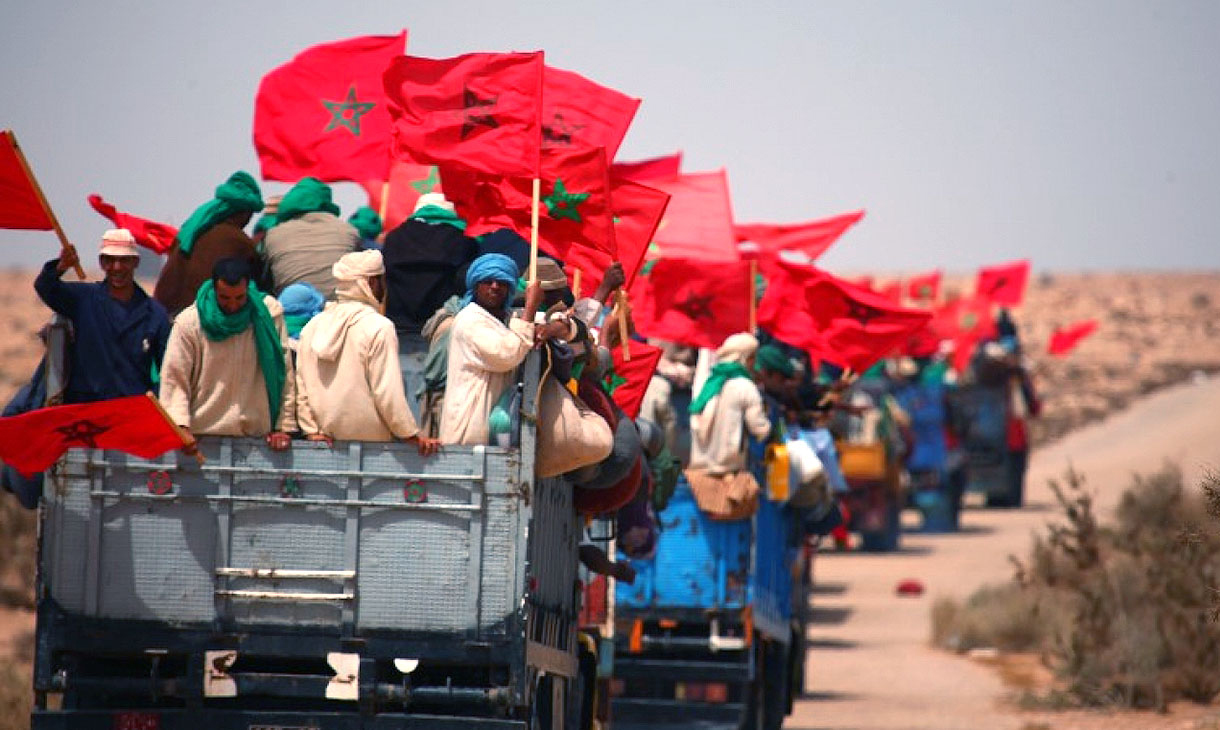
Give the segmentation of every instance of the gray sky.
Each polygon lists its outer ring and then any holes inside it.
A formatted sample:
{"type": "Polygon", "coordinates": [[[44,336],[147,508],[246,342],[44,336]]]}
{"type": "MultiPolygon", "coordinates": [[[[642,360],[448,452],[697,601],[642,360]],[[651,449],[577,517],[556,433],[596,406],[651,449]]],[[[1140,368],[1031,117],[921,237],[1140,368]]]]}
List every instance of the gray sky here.
{"type": "MultiPolygon", "coordinates": [[[[895,271],[943,266],[955,271],[1028,255],[1039,269],[1219,268],[1220,218],[1220,2],[1098,0],[825,2],[470,2],[174,2],[9,0],[0,34],[0,127],[13,127],[68,234],[91,262],[94,243],[107,224],[84,200],[92,191],[130,212],[179,225],[236,168],[259,172],[250,137],[254,95],[260,76],[311,44],[365,34],[391,34],[407,26],[412,54],[441,57],[472,51],[544,49],[550,64],[571,69],[644,100],[618,157],[629,160],[683,149],[688,171],[727,166],[738,221],[782,222],[822,217],[864,206],[869,214],[822,259],[831,269],[895,271]]],[[[54,234],[0,231],[0,266],[29,266],[56,255],[54,234]]],[[[355,186],[335,187],[345,215],[364,201],[355,186]]],[[[263,192],[280,192],[287,186],[269,182],[263,192]]]]}

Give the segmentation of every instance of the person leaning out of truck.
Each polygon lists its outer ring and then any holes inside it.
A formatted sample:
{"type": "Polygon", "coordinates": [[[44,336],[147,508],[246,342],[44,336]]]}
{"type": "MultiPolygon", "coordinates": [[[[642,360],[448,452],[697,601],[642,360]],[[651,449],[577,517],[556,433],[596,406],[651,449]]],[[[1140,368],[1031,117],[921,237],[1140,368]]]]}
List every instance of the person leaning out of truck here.
{"type": "Polygon", "coordinates": [[[249,262],[240,258],[225,258],[215,264],[212,277],[199,288],[194,302],[175,318],[162,368],[161,400],[172,420],[191,435],[265,436],[272,449],[283,450],[291,446],[288,432],[296,429],[294,380],[281,306],[276,299],[259,291],[252,283],[249,262]]]}

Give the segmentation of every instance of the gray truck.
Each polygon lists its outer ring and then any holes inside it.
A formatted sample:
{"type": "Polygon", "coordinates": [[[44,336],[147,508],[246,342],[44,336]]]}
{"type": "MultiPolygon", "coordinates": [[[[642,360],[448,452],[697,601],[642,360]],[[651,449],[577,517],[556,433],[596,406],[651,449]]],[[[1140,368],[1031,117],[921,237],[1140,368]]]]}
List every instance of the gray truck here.
{"type": "Polygon", "coordinates": [[[295,441],[288,452],[272,452],[261,440],[204,437],[200,442],[205,464],[177,452],[150,461],[98,449],[74,449],[48,474],[41,513],[33,728],[104,728],[108,730],[326,728],[572,728],[584,702],[578,657],[577,543],[581,533],[568,483],[534,477],[535,421],[539,363],[535,353],[521,370],[521,424],[513,447],[449,447],[427,460],[406,444],[295,441]]]}

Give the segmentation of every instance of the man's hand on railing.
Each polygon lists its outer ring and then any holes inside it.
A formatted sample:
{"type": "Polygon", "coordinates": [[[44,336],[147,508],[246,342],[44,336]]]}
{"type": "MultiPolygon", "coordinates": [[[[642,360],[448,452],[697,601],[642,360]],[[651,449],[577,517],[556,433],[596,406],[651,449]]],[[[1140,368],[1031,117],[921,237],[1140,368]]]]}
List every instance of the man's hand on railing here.
{"type": "Polygon", "coordinates": [[[407,442],[415,444],[420,454],[426,457],[433,455],[439,452],[441,448],[441,441],[437,439],[421,436],[414,436],[404,440],[407,442]]]}
{"type": "Polygon", "coordinates": [[[271,449],[277,451],[284,451],[291,447],[291,438],[287,433],[279,431],[269,433],[266,437],[266,442],[271,449]]]}

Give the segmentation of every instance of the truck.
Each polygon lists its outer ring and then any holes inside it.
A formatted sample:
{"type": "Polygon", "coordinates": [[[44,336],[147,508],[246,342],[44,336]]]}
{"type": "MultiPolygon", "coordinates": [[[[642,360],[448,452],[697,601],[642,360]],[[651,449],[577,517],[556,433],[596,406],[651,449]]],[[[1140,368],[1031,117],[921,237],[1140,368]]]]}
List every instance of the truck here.
{"type": "Polygon", "coordinates": [[[634,585],[617,584],[614,609],[615,633],[613,720],[615,729],[668,726],[737,727],[760,730],[779,728],[803,686],[805,619],[808,565],[797,515],[784,504],[761,493],[757,512],[749,519],[715,522],[700,509],[684,476],[659,518],[662,526],[655,558],[631,563],[638,573],[634,585]]]}
{"type": "Polygon", "coordinates": [[[589,680],[582,681],[578,634],[577,544],[581,531],[568,483],[559,478],[535,479],[534,458],[539,359],[536,352],[523,365],[517,383],[522,399],[522,421],[513,446],[447,446],[428,459],[404,443],[294,441],[289,451],[271,451],[261,439],[201,437],[202,465],[177,451],[149,461],[114,451],[76,447],[46,477],[40,523],[33,728],[175,729],[180,728],[576,728],[589,680]]]}

